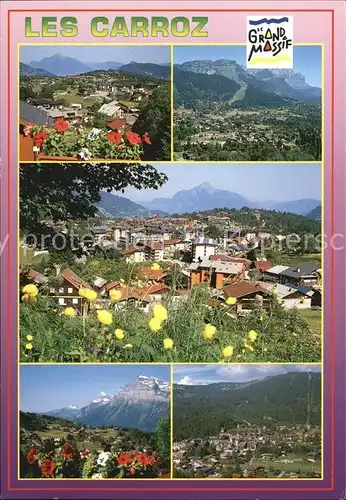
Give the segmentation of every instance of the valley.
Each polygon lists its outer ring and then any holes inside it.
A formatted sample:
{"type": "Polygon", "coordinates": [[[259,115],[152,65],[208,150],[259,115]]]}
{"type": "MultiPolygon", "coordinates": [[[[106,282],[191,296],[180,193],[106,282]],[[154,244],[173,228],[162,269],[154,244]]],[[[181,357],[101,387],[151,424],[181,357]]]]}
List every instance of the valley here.
{"type": "Polygon", "coordinates": [[[321,89],[310,86],[306,83],[304,76],[291,70],[249,70],[232,60],[221,60],[211,61],[197,60],[174,66],[174,156],[176,160],[205,161],[317,161],[321,159],[321,89]]]}
{"type": "MultiPolygon", "coordinates": [[[[270,368],[261,366],[258,372],[268,373],[267,377],[238,383],[205,381],[203,385],[192,377],[186,377],[174,385],[174,438],[173,451],[174,477],[227,477],[240,478],[261,477],[274,478],[321,477],[321,375],[315,367],[312,373],[305,368],[298,371],[271,376],[270,372],[284,371],[283,367],[270,368]]],[[[212,372],[211,368],[200,366],[199,375],[212,372]]],[[[178,376],[181,367],[175,370],[176,380],[178,376]]],[[[239,370],[239,377],[242,372],[247,372],[245,368],[239,370]]],[[[222,370],[217,370],[220,379],[222,370]]],[[[227,378],[226,371],[222,375],[227,378]]]]}

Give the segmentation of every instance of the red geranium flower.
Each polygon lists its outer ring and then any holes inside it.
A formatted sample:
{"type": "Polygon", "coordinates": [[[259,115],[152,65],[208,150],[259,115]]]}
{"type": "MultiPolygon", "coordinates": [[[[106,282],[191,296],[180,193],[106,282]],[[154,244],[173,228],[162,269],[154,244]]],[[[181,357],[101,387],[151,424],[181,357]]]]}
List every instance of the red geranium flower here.
{"type": "Polygon", "coordinates": [[[147,144],[151,145],[151,140],[148,133],[146,131],[143,135],[142,140],[143,138],[143,142],[145,142],[147,144]]]}
{"type": "Polygon", "coordinates": [[[137,459],[137,460],[141,465],[145,466],[152,465],[153,461],[152,461],[151,457],[144,453],[140,453],[142,454],[138,454],[137,459]]]}
{"type": "Polygon", "coordinates": [[[54,477],[54,471],[56,467],[56,463],[49,459],[44,459],[41,465],[41,471],[43,476],[46,477],[54,477]]]}
{"type": "Polygon", "coordinates": [[[84,457],[88,456],[90,452],[88,451],[90,450],[86,449],[82,451],[81,450],[80,454],[83,458],[84,457]]]}
{"type": "Polygon", "coordinates": [[[66,120],[62,119],[56,119],[55,122],[55,129],[59,132],[63,132],[67,131],[69,127],[69,123],[66,120]]]}
{"type": "Polygon", "coordinates": [[[31,448],[28,453],[27,452],[26,458],[29,464],[34,464],[38,459],[39,450],[35,448],[31,448]]]}
{"type": "Polygon", "coordinates": [[[134,133],[130,131],[126,132],[127,141],[132,145],[136,145],[141,143],[142,141],[141,137],[136,133],[134,133]]]}
{"type": "Polygon", "coordinates": [[[127,465],[131,463],[132,461],[132,459],[130,455],[128,454],[122,454],[118,456],[117,459],[119,465],[127,465]]]}
{"type": "Polygon", "coordinates": [[[122,134],[119,132],[120,133],[114,132],[109,132],[107,135],[108,140],[112,143],[118,144],[120,143],[122,138],[122,134]]]}
{"type": "Polygon", "coordinates": [[[41,147],[42,143],[48,138],[48,135],[43,131],[39,131],[34,137],[34,145],[38,147],[41,147]]]}
{"type": "Polygon", "coordinates": [[[72,459],[73,457],[74,452],[72,447],[67,443],[65,443],[62,448],[62,453],[64,458],[68,460],[72,459]]]}

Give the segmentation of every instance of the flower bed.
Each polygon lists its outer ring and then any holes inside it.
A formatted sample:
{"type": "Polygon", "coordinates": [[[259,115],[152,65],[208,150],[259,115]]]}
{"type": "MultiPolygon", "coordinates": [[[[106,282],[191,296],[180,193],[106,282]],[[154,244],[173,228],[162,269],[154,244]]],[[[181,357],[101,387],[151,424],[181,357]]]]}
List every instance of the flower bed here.
{"type": "Polygon", "coordinates": [[[94,158],[122,160],[141,160],[144,152],[144,145],[150,145],[151,141],[149,136],[146,132],[141,136],[131,131],[121,132],[107,131],[94,128],[93,130],[87,131],[82,128],[74,129],[70,128],[69,123],[61,118],[55,121],[54,128],[50,128],[30,125],[26,126],[24,130],[24,136],[32,138],[33,142],[33,150],[37,157],[70,157],[85,160],[90,160],[94,158]]]}
{"type": "MultiPolygon", "coordinates": [[[[57,446],[53,445],[49,451],[33,447],[29,448],[26,452],[22,452],[22,476],[34,478],[89,478],[93,479],[114,478],[152,478],[159,477],[160,473],[158,456],[154,453],[148,453],[134,450],[125,452],[119,451],[105,451],[91,452],[87,449],[79,450],[74,446],[66,442],[57,446]]],[[[57,439],[53,443],[61,441],[57,439]]]]}

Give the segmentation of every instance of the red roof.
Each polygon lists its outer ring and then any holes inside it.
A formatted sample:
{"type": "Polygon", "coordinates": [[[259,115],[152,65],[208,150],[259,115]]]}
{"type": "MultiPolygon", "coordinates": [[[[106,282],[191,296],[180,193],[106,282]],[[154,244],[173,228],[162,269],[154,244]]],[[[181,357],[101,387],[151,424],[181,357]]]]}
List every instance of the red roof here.
{"type": "Polygon", "coordinates": [[[137,252],[143,252],[143,248],[139,248],[134,246],[130,246],[126,248],[123,253],[125,255],[129,255],[133,254],[137,252]]]}
{"type": "Polygon", "coordinates": [[[164,242],[164,246],[169,246],[178,244],[182,242],[182,240],[178,239],[173,239],[171,240],[165,240],[164,242]]]}
{"type": "Polygon", "coordinates": [[[150,280],[159,281],[168,274],[164,271],[160,269],[161,270],[154,270],[150,268],[152,267],[143,267],[138,269],[138,273],[139,273],[141,277],[145,278],[150,280]]]}
{"type": "Polygon", "coordinates": [[[105,291],[109,292],[112,289],[119,288],[120,286],[120,281],[111,281],[107,283],[106,283],[105,287],[105,291]]]}
{"type": "Polygon", "coordinates": [[[63,270],[60,274],[62,277],[77,289],[84,288],[92,289],[92,287],[77,275],[71,270],[67,268],[63,270]]]}
{"type": "Polygon", "coordinates": [[[161,242],[151,242],[147,244],[146,243],[146,248],[148,248],[152,250],[162,250],[164,248],[164,244],[161,242]]]}
{"type": "Polygon", "coordinates": [[[164,284],[160,283],[153,283],[153,284],[145,288],[135,290],[139,297],[140,296],[142,300],[152,294],[167,292],[170,290],[169,287],[164,284]]]}
{"type": "Polygon", "coordinates": [[[271,262],[267,261],[255,261],[254,263],[255,269],[263,272],[266,271],[272,267],[273,266],[271,262]]]}
{"type": "Polygon", "coordinates": [[[115,130],[119,130],[123,128],[125,126],[126,122],[125,120],[121,119],[115,119],[117,120],[113,120],[108,123],[107,126],[111,129],[115,131],[115,130]]]}
{"type": "Polygon", "coordinates": [[[239,298],[256,293],[263,293],[267,294],[268,292],[258,284],[255,284],[248,281],[240,281],[240,282],[233,284],[227,286],[223,288],[223,291],[227,299],[229,297],[239,298]]]}

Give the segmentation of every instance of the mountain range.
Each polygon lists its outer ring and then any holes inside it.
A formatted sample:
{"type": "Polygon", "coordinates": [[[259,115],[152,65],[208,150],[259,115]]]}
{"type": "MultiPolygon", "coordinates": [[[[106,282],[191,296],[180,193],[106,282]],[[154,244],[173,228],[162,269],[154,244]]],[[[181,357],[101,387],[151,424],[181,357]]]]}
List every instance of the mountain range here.
{"type": "Polygon", "coordinates": [[[175,106],[183,105],[187,107],[195,104],[199,101],[213,100],[228,101],[233,107],[254,106],[263,106],[278,107],[296,102],[321,103],[321,88],[308,85],[304,75],[293,70],[258,69],[252,70],[247,69],[233,60],[223,59],[217,61],[203,60],[188,61],[174,67],[175,106]]]}
{"type": "Polygon", "coordinates": [[[150,63],[138,63],[133,61],[127,64],[114,61],[94,62],[87,63],[82,62],[75,58],[64,56],[60,54],[55,54],[38,61],[33,61],[28,64],[21,63],[20,68],[20,75],[63,76],[76,75],[99,70],[110,70],[127,72],[155,78],[164,79],[170,78],[170,66],[150,63]]]}
{"type": "Polygon", "coordinates": [[[167,417],[169,413],[170,401],[170,387],[169,382],[153,377],[137,376],[133,381],[121,388],[117,395],[110,395],[104,392],[87,404],[81,407],[73,404],[67,407],[42,412],[42,414],[54,417],[65,419],[94,427],[107,426],[115,426],[133,428],[139,429],[145,431],[152,432],[161,418],[167,417]]]}
{"type": "Polygon", "coordinates": [[[254,202],[237,193],[226,190],[215,189],[210,183],[205,182],[189,190],[182,190],[178,192],[171,198],[156,198],[149,202],[140,202],[147,209],[153,211],[162,211],[170,214],[174,213],[178,214],[196,212],[200,212],[217,208],[239,209],[245,207],[269,210],[274,210],[282,212],[289,212],[294,214],[305,215],[321,204],[320,200],[310,198],[290,201],[276,201],[254,202]]]}
{"type": "Polygon", "coordinates": [[[136,203],[125,197],[102,191],[100,194],[101,198],[100,202],[97,203],[97,207],[100,213],[106,217],[109,218],[144,217],[149,217],[155,215],[168,215],[163,212],[159,210],[152,210],[148,209],[137,203],[136,203]]]}
{"type": "Polygon", "coordinates": [[[184,385],[174,384],[173,388],[174,400],[174,429],[175,439],[181,440],[190,437],[198,437],[210,435],[219,432],[222,427],[232,427],[245,421],[255,425],[285,424],[292,425],[309,423],[315,425],[321,425],[321,373],[291,372],[289,373],[243,383],[236,383],[224,382],[205,385],[184,385]]]}

